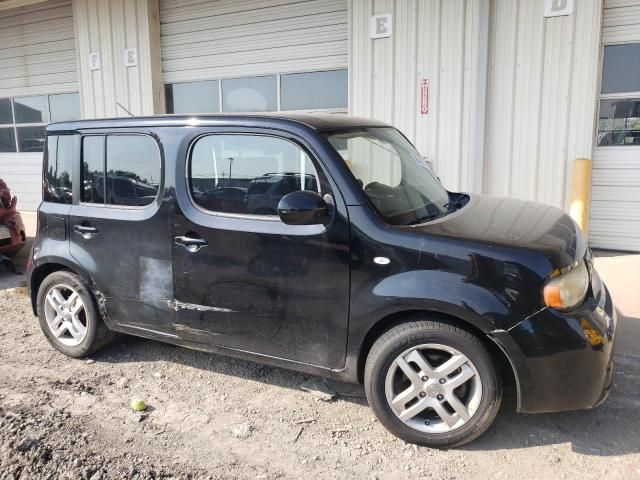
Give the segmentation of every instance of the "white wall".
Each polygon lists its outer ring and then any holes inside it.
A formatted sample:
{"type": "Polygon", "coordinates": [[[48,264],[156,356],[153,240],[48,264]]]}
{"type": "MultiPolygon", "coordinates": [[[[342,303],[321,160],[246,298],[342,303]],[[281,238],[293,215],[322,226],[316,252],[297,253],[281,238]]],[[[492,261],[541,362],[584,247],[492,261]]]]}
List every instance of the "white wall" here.
{"type": "Polygon", "coordinates": [[[200,0],[160,0],[160,13],[162,52],[162,65],[164,81],[168,83],[211,79],[346,68],[348,52],[347,0],[311,0],[303,1],[281,0],[261,0],[249,1],[227,0],[204,1],[200,0]]]}
{"type": "MultiPolygon", "coordinates": [[[[79,90],[72,8],[71,0],[53,0],[9,9],[0,9],[0,98],[7,97],[73,92],[79,90]]],[[[41,201],[41,187],[42,153],[0,153],[0,178],[6,181],[12,192],[18,196],[18,208],[25,210],[35,210],[41,201]]]]}
{"type": "Polygon", "coordinates": [[[592,158],[599,57],[599,41],[602,5],[600,0],[576,0],[574,15],[544,18],[544,0],[492,0],[487,118],[486,163],[483,192],[491,194],[512,196],[539,201],[568,209],[573,159],[592,158]]]}
{"type": "Polygon", "coordinates": [[[488,16],[489,0],[350,0],[350,111],[352,115],[376,118],[394,124],[413,141],[421,152],[431,160],[447,188],[479,191],[482,186],[482,150],[479,146],[484,130],[484,93],[486,77],[488,16]],[[372,14],[393,13],[393,37],[373,40],[369,38],[369,19],[372,14]],[[419,99],[421,79],[428,79],[430,83],[429,115],[421,115],[419,99]]]}
{"type": "Polygon", "coordinates": [[[148,115],[163,111],[163,93],[161,81],[160,58],[159,17],[157,0],[73,0],[73,10],[76,33],[83,114],[83,118],[96,118],[126,116],[128,111],[135,115],[148,115]],[[137,48],[138,65],[128,67],[124,66],[124,49],[137,48]],[[99,52],[101,56],[101,69],[91,70],[89,64],[89,56],[91,52],[99,52]]]}
{"type": "Polygon", "coordinates": [[[565,17],[543,18],[544,0],[350,0],[350,114],[382,119],[400,128],[424,154],[432,158],[439,175],[448,188],[531,199],[566,208],[574,158],[591,158],[592,153],[602,0],[577,0],[574,14],[565,17]],[[371,40],[369,36],[369,17],[375,13],[393,13],[394,31],[392,38],[371,40]],[[419,102],[420,82],[424,77],[430,80],[430,112],[421,116],[419,102]]]}
{"type": "Polygon", "coordinates": [[[71,0],[54,0],[33,5],[0,11],[0,97],[7,97],[59,93],[78,91],[76,55],[71,0]]]}

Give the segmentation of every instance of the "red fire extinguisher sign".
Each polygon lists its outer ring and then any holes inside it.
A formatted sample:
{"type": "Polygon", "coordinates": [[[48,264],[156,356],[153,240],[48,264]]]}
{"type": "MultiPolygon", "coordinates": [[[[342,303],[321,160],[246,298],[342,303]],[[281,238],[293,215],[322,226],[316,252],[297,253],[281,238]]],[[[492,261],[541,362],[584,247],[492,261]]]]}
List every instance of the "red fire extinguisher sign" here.
{"type": "Polygon", "coordinates": [[[429,79],[422,79],[421,84],[420,106],[421,110],[421,114],[424,115],[428,114],[429,106],[429,79]]]}

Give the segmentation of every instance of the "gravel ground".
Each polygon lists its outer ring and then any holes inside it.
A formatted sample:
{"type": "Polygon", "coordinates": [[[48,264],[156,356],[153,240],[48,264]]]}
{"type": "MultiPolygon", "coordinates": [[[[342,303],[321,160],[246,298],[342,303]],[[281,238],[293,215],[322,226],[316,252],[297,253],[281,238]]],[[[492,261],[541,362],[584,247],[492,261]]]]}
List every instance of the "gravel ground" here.
{"type": "Polygon", "coordinates": [[[0,291],[0,478],[79,478],[95,480],[113,478],[201,478],[226,479],[326,478],[389,479],[430,478],[607,478],[640,478],[640,358],[631,356],[617,356],[616,383],[608,402],[593,411],[528,416],[515,414],[514,395],[508,395],[495,425],[480,440],[459,450],[443,451],[414,447],[392,437],[373,417],[360,390],[334,386],[344,392],[330,401],[323,401],[299,388],[310,376],[131,337],[119,337],[111,346],[87,360],[73,360],[54,351],[45,340],[31,312],[25,288],[0,291]],[[139,415],[127,408],[131,397],[140,397],[148,403],[147,411],[139,415]]]}

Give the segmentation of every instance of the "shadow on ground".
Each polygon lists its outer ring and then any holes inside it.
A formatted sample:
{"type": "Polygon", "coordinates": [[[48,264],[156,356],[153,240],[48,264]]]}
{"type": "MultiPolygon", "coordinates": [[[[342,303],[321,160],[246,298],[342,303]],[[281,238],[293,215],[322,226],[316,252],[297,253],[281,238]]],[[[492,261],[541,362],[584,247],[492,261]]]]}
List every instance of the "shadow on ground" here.
{"type": "MultiPolygon", "coordinates": [[[[601,406],[592,410],[571,412],[528,415],[516,413],[516,397],[512,388],[507,387],[502,407],[496,422],[490,430],[478,440],[463,448],[470,451],[489,450],[532,449],[539,446],[569,443],[573,451],[584,455],[613,456],[640,452],[638,437],[640,429],[640,360],[618,351],[615,382],[608,400],[601,406]]],[[[209,353],[195,351],[158,342],[126,336],[122,336],[111,346],[93,357],[98,361],[121,364],[145,362],[167,361],[202,370],[264,383],[300,392],[300,385],[309,379],[308,375],[209,353]]],[[[338,399],[350,402],[361,407],[368,407],[361,387],[334,382],[329,382],[330,387],[338,393],[338,399]]],[[[639,319],[624,319],[623,321],[640,325],[639,319]]]]}

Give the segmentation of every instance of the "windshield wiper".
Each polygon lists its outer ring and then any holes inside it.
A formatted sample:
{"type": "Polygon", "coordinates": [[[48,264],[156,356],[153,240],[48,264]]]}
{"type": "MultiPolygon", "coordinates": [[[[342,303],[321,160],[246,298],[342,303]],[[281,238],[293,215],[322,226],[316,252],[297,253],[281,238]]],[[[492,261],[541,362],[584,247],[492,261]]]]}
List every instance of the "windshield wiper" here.
{"type": "Polygon", "coordinates": [[[437,213],[436,213],[417,218],[405,223],[405,225],[412,225],[424,223],[441,217],[445,215],[445,213],[439,213],[441,212],[437,213]]]}

